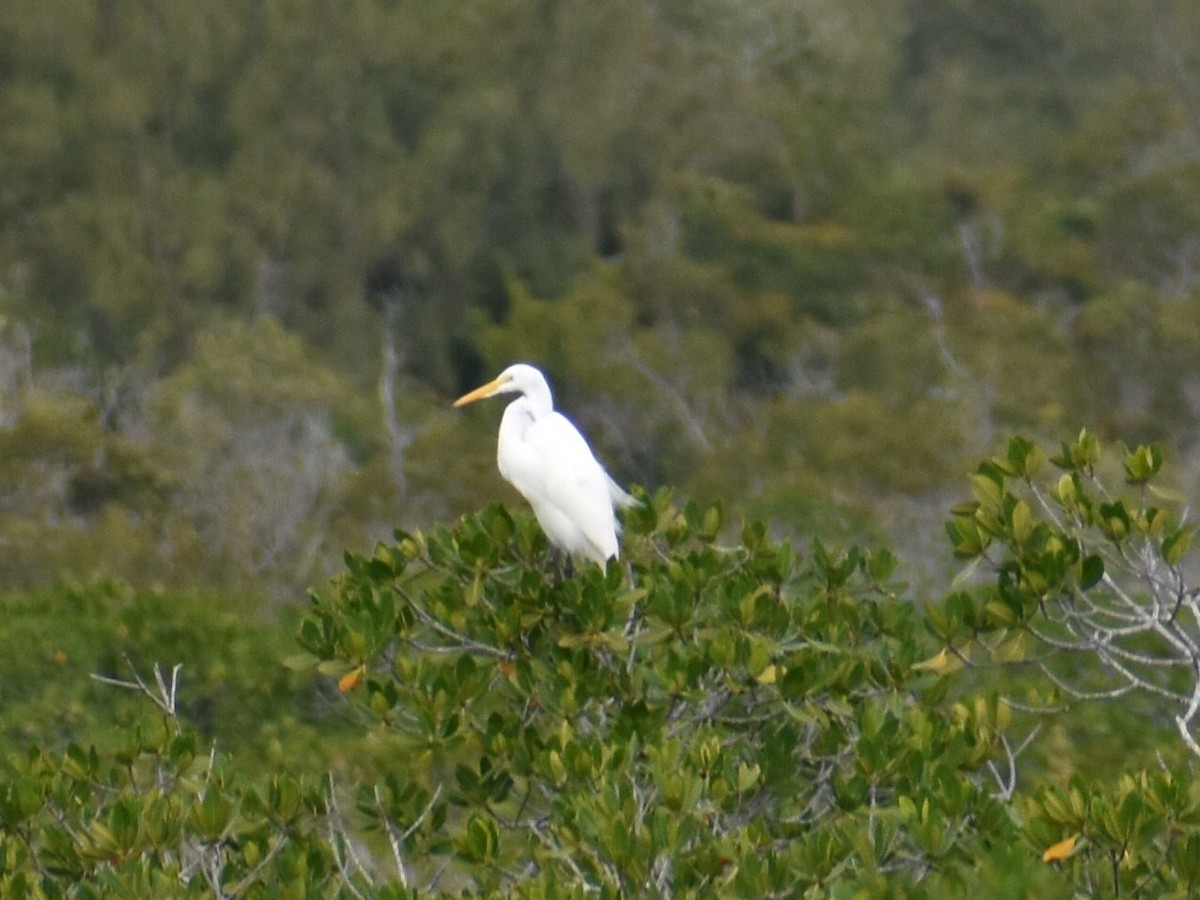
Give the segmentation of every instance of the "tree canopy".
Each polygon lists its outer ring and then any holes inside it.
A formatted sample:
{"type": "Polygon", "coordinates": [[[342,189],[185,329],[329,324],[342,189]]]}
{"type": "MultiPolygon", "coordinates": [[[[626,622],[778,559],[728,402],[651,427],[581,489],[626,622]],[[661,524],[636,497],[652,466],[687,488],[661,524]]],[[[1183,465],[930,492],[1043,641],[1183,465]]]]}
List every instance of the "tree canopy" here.
{"type": "MultiPolygon", "coordinates": [[[[985,461],[948,529],[955,552],[966,559],[1003,542],[994,577],[919,607],[889,550],[814,544],[806,555],[748,522],[734,545],[723,545],[720,507],[676,506],[667,490],[648,496],[627,517],[626,560],[560,577],[536,520],[497,505],[427,534],[400,531],[369,554],[348,553],[343,574],[313,594],[291,650],[214,614],[209,606],[187,623],[159,597],[87,589],[55,601],[87,616],[75,641],[46,643],[52,667],[97,666],[95,692],[75,715],[117,714],[123,727],[90,729],[104,741],[41,745],[7,759],[0,801],[0,885],[8,896],[582,896],[1055,896],[1074,892],[1187,897],[1199,882],[1200,795],[1183,760],[1195,750],[1195,679],[1174,741],[1155,728],[1164,695],[1151,661],[1171,659],[1143,641],[1135,652],[1152,674],[1130,676],[1123,632],[1112,625],[1120,564],[1144,534],[1155,549],[1137,557],[1159,583],[1178,575],[1182,540],[1164,512],[1093,503],[1076,476],[1099,463],[1098,444],[1084,435],[1053,462],[1065,473],[1042,511],[1007,493],[1007,479],[1035,487],[1041,450],[1016,439],[1005,456],[985,461]],[[1123,705],[1099,720],[1069,707],[1106,669],[1158,700],[1159,713],[1123,705]],[[1053,737],[1066,728],[1103,729],[1103,721],[1136,723],[1118,759],[1053,737]],[[321,684],[326,713],[297,702],[295,679],[321,684]],[[189,657],[171,640],[181,628],[219,650],[189,657]],[[127,653],[88,657],[118,622],[127,653]],[[1067,689],[1055,674],[1054,650],[1076,653],[1067,689]],[[1081,627],[1089,620],[1115,641],[1087,644],[1081,627]],[[170,670],[150,660],[162,652],[180,660],[170,670]],[[1104,537],[1089,548],[1080,537],[1095,526],[1104,537]]],[[[1167,625],[1154,599],[1125,602],[1158,624],[1168,647],[1195,646],[1194,589],[1167,625]]],[[[1138,484],[1153,480],[1157,450],[1146,446],[1124,457],[1138,484]]],[[[63,697],[72,681],[41,675],[63,697]]],[[[41,725],[75,735],[70,722],[41,725]]]]}

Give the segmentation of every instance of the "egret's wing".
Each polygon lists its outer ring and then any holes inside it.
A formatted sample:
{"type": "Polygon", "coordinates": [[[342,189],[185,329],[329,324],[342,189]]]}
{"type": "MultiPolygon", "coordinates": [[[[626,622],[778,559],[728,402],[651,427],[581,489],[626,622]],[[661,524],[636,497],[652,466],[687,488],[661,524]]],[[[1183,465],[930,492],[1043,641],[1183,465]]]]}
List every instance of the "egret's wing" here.
{"type": "Polygon", "coordinates": [[[595,458],[585,439],[570,421],[558,413],[552,413],[539,419],[527,432],[525,439],[543,462],[544,503],[550,505],[576,525],[590,543],[607,556],[616,552],[613,482],[595,458]]]}

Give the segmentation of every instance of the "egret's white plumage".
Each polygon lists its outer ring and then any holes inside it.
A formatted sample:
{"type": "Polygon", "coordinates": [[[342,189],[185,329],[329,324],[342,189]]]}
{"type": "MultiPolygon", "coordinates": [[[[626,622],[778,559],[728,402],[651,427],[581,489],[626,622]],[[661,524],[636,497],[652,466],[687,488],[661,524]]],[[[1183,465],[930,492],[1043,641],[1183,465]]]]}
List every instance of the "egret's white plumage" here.
{"type": "Polygon", "coordinates": [[[554,410],[550,388],[541,370],[523,363],[509,366],[494,380],[455,400],[455,408],[496,394],[513,393],[521,395],[505,408],[499,431],[497,460],[501,474],[527,499],[550,542],[573,557],[587,558],[602,565],[619,555],[615,506],[624,506],[635,501],[613,481],[594,456],[585,438],[567,418],[554,410]]]}

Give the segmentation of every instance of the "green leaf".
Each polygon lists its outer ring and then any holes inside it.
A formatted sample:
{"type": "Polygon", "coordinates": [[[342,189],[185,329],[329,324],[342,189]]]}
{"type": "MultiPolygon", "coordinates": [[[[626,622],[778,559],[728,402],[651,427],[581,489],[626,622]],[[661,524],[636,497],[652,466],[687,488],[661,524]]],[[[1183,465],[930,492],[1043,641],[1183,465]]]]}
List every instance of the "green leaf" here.
{"type": "Polygon", "coordinates": [[[1127,843],[1136,839],[1144,814],[1145,804],[1138,789],[1129,791],[1121,800],[1117,808],[1117,821],[1120,826],[1123,842],[1127,843]]]}
{"type": "Polygon", "coordinates": [[[224,837],[233,816],[233,805],[216,785],[209,785],[202,800],[193,805],[191,813],[192,822],[202,838],[212,844],[224,837]]]}
{"type": "Polygon", "coordinates": [[[1013,540],[1018,544],[1023,544],[1027,542],[1033,530],[1033,516],[1029,505],[1023,500],[1018,500],[1011,511],[1012,534],[1013,540]]]}
{"type": "Polygon", "coordinates": [[[303,672],[310,671],[318,667],[320,660],[313,653],[303,652],[286,656],[282,661],[285,668],[294,671],[303,672]]]}
{"type": "Polygon", "coordinates": [[[953,548],[954,555],[959,558],[968,559],[980,556],[991,542],[991,538],[983,533],[973,519],[958,518],[946,522],[945,529],[953,548]]]}
{"type": "Polygon", "coordinates": [[[1153,495],[1167,502],[1175,504],[1183,504],[1188,500],[1187,495],[1182,491],[1172,488],[1165,487],[1155,484],[1148,485],[1148,491],[1153,495]]]}
{"type": "Polygon", "coordinates": [[[1130,517],[1122,501],[1118,500],[1111,503],[1103,503],[1099,505],[1100,525],[1101,529],[1109,539],[1117,543],[1123,542],[1129,534],[1131,526],[1130,517]]]}
{"type": "Polygon", "coordinates": [[[1077,827],[1082,825],[1082,817],[1074,812],[1068,803],[1057,791],[1047,790],[1040,798],[1042,806],[1047,816],[1056,823],[1072,825],[1077,827]]]}
{"type": "Polygon", "coordinates": [[[1003,494],[1003,480],[992,473],[981,471],[971,476],[970,483],[972,492],[982,508],[986,510],[994,510],[1000,507],[1003,494]]]}
{"type": "Polygon", "coordinates": [[[1079,495],[1077,477],[1075,473],[1068,472],[1061,475],[1056,484],[1054,494],[1059,503],[1066,507],[1072,507],[1077,504],[1079,495]]]}
{"type": "Polygon", "coordinates": [[[1011,437],[1004,460],[996,462],[1008,475],[1019,477],[1027,480],[1033,478],[1040,470],[1045,460],[1045,453],[1038,444],[1026,438],[1019,436],[1011,437]]]}
{"type": "Polygon", "coordinates": [[[719,533],[723,522],[723,513],[720,504],[715,504],[706,510],[700,530],[699,535],[703,540],[710,541],[715,540],[719,533]]]}
{"type": "Polygon", "coordinates": [[[1131,452],[1127,450],[1124,452],[1123,461],[1127,482],[1131,484],[1144,484],[1161,470],[1163,459],[1161,447],[1157,444],[1140,446],[1131,452]]]}
{"type": "Polygon", "coordinates": [[[758,784],[762,771],[760,767],[757,763],[752,765],[744,762],[739,764],[737,774],[737,789],[738,793],[745,793],[758,784]]]}
{"type": "Polygon", "coordinates": [[[985,611],[991,619],[1001,626],[1011,626],[1016,624],[1018,620],[1017,612],[1007,603],[1000,600],[991,600],[985,606],[985,611]]]}
{"type": "Polygon", "coordinates": [[[356,663],[343,659],[331,659],[319,663],[316,668],[318,672],[322,675],[340,678],[351,670],[357,667],[356,663]]]}
{"type": "Polygon", "coordinates": [[[951,628],[949,620],[943,609],[935,603],[931,603],[926,607],[925,614],[926,624],[932,634],[942,640],[948,640],[951,635],[951,628]]]}
{"type": "Polygon", "coordinates": [[[77,744],[72,743],[68,747],[62,763],[64,773],[75,780],[88,781],[93,777],[96,770],[98,761],[94,747],[90,748],[90,752],[85,750],[77,744]]]}
{"type": "Polygon", "coordinates": [[[867,558],[867,572],[873,580],[879,583],[885,582],[893,576],[899,564],[899,560],[887,547],[872,552],[867,558]]]}
{"type": "Polygon", "coordinates": [[[1192,533],[1191,529],[1176,529],[1167,535],[1163,540],[1161,546],[1161,553],[1164,561],[1173,566],[1178,565],[1190,548],[1192,533]]]}
{"type": "Polygon", "coordinates": [[[128,853],[135,845],[138,837],[139,825],[142,815],[141,804],[136,796],[125,795],[119,798],[113,805],[109,814],[108,825],[116,848],[119,852],[128,853]]]}
{"type": "Polygon", "coordinates": [[[1078,585],[1080,589],[1085,591],[1096,585],[1104,576],[1105,569],[1102,557],[1097,554],[1092,554],[1083,558],[1080,563],[1080,569],[1078,577],[1078,585]]]}
{"type": "Polygon", "coordinates": [[[1091,470],[1100,459],[1100,446],[1098,438],[1084,428],[1075,442],[1070,447],[1071,459],[1076,468],[1091,470]]]}
{"type": "Polygon", "coordinates": [[[1200,886],[1200,832],[1193,832],[1185,838],[1172,843],[1169,858],[1172,871],[1177,874],[1184,883],[1194,889],[1200,886]]]}
{"type": "Polygon", "coordinates": [[[7,828],[20,825],[32,817],[42,806],[41,792],[34,781],[26,778],[19,778],[3,786],[3,792],[0,796],[0,820],[7,828]]]}
{"type": "Polygon", "coordinates": [[[482,598],[484,594],[482,576],[476,575],[467,586],[463,593],[463,603],[470,608],[477,606],[482,598]]]}
{"type": "Polygon", "coordinates": [[[495,821],[478,813],[471,813],[463,830],[455,841],[455,848],[459,855],[471,862],[487,863],[495,857],[499,846],[499,831],[495,821]]]}
{"type": "MultiPolygon", "coordinates": [[[[994,654],[996,660],[1003,663],[1017,663],[1022,662],[1028,657],[1028,640],[1026,632],[1019,631],[995,649],[994,654]]],[[[1009,706],[1002,703],[998,705],[998,710],[1008,710],[1009,706]]],[[[1008,713],[1002,714],[998,711],[997,718],[1001,718],[1008,713]]]]}

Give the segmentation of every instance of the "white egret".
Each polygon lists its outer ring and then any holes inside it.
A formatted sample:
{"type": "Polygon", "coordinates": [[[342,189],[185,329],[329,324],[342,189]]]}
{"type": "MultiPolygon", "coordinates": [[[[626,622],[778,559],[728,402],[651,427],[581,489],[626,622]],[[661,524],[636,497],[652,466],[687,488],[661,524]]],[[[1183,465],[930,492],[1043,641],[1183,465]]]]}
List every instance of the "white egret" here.
{"type": "Polygon", "coordinates": [[[456,408],[494,395],[512,393],[522,395],[506,406],[499,429],[497,458],[500,474],[526,498],[551,543],[571,556],[593,560],[603,567],[608,559],[619,556],[615,507],[637,502],[614,482],[592,453],[589,444],[573,423],[554,410],[551,390],[542,372],[529,364],[515,364],[505,369],[496,379],[460,397],[453,404],[456,408]]]}

